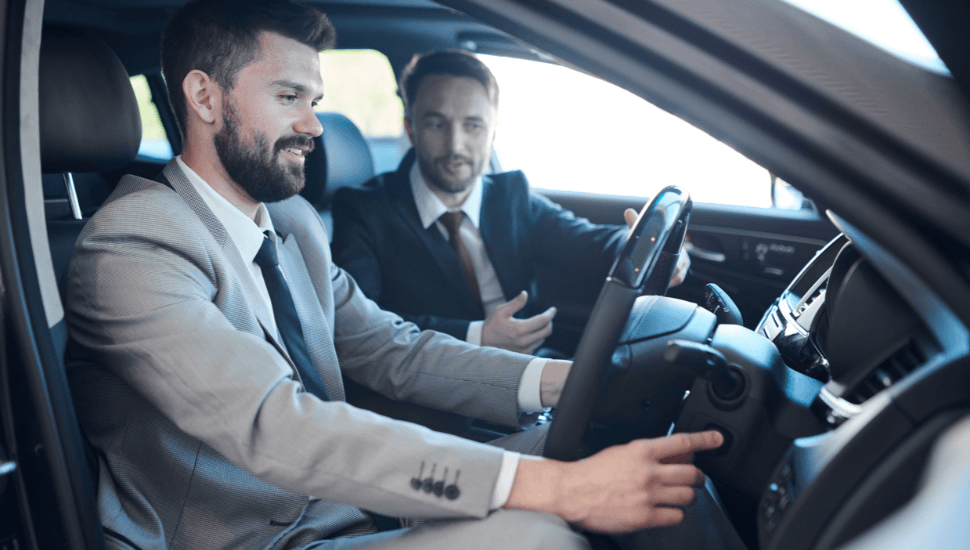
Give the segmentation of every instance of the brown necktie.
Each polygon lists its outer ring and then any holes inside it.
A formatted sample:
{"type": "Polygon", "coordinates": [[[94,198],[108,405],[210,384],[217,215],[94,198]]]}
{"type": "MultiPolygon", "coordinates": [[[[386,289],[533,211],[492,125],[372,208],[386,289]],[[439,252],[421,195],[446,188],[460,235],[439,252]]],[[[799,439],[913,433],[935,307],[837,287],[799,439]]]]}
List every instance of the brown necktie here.
{"type": "Polygon", "coordinates": [[[465,216],[463,211],[447,212],[441,215],[439,219],[447,229],[449,234],[449,243],[454,250],[459,260],[460,265],[474,297],[479,304],[481,304],[481,295],[470,252],[463,241],[459,232],[459,228],[465,216]]]}

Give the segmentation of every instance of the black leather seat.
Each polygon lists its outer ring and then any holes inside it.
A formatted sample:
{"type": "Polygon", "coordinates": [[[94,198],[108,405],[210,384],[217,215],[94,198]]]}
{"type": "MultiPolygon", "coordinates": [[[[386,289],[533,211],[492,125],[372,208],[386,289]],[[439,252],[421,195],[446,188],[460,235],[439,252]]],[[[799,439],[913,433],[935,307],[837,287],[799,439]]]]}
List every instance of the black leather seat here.
{"type": "Polygon", "coordinates": [[[344,115],[337,113],[326,112],[316,114],[324,129],[324,133],[315,140],[315,150],[307,156],[305,163],[306,184],[301,194],[318,209],[332,241],[333,222],[330,207],[333,194],[341,187],[359,187],[375,176],[374,161],[368,143],[354,123],[344,115]]]}
{"type": "MultiPolygon", "coordinates": [[[[131,162],[137,153],[142,133],[138,107],[127,73],[116,55],[101,41],[76,31],[44,28],[39,67],[39,88],[41,167],[52,187],[61,175],[70,172],[94,173],[119,167],[131,162]]],[[[67,332],[65,322],[61,319],[44,334],[37,333],[38,342],[48,338],[54,353],[50,359],[41,362],[41,371],[54,421],[47,427],[57,433],[47,452],[58,459],[50,461],[60,512],[71,512],[61,517],[71,534],[64,534],[79,548],[104,548],[104,540],[95,502],[96,460],[90,447],[86,447],[77,423],[64,366],[67,332]]],[[[59,283],[63,283],[73,249],[85,220],[48,220],[47,230],[55,274],[59,283]]],[[[42,181],[27,183],[41,186],[42,181]]]]}
{"type": "MultiPolygon", "coordinates": [[[[55,186],[62,173],[83,173],[93,184],[83,186],[103,199],[107,191],[104,181],[97,173],[121,167],[131,162],[137,153],[142,135],[140,115],[128,75],[117,56],[102,42],[90,36],[69,30],[45,29],[41,47],[39,86],[41,159],[47,189],[55,186]]],[[[62,283],[77,238],[84,224],[83,220],[48,218],[48,237],[57,280],[62,283]]],[[[85,201],[87,214],[101,201],[95,199],[85,201]]]]}

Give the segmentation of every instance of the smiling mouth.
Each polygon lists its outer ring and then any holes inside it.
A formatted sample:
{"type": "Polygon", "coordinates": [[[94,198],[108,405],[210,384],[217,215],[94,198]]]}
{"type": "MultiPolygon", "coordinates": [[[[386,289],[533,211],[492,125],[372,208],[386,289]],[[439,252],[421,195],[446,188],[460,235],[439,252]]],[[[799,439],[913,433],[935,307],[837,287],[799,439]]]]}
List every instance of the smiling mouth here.
{"type": "Polygon", "coordinates": [[[305,149],[293,148],[285,148],[284,151],[288,152],[298,157],[303,158],[308,151],[304,150],[305,149]]]}

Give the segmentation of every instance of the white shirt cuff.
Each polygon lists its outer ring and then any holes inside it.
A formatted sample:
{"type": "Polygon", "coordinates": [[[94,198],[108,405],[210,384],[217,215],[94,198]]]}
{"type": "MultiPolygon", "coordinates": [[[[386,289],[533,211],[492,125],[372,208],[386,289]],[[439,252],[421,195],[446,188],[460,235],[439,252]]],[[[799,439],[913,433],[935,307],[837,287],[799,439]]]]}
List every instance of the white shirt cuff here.
{"type": "Polygon", "coordinates": [[[498,479],[493,493],[489,510],[495,510],[505,505],[510,495],[520,458],[520,454],[510,451],[503,451],[503,457],[498,479]]]}
{"type": "Polygon", "coordinates": [[[517,395],[520,412],[541,412],[547,410],[541,403],[541,377],[544,368],[549,359],[545,358],[534,358],[527,366],[522,375],[517,395]]]}
{"type": "Polygon", "coordinates": [[[519,464],[521,460],[531,460],[540,461],[545,460],[542,456],[524,455],[509,451],[503,451],[503,458],[498,479],[493,494],[489,510],[495,510],[504,506],[507,502],[510,495],[519,464]]]}
{"type": "Polygon", "coordinates": [[[481,335],[484,321],[474,321],[469,323],[466,338],[466,342],[472,345],[479,346],[481,345],[481,335]]]}

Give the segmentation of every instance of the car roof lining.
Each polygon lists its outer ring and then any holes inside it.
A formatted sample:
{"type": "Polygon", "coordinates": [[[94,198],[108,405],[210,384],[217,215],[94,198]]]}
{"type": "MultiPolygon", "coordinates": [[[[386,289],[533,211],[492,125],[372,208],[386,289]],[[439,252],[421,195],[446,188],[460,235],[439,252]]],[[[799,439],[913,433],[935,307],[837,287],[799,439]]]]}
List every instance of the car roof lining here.
{"type": "MultiPolygon", "coordinates": [[[[309,2],[326,13],[337,29],[337,47],[341,49],[373,48],[387,55],[396,73],[410,58],[412,53],[459,47],[483,53],[496,52],[511,56],[540,59],[537,53],[507,35],[458,12],[426,0],[331,0],[324,2],[309,2]],[[381,28],[381,33],[375,33],[374,28],[381,28]]],[[[172,10],[183,2],[178,0],[49,0],[45,4],[45,24],[81,27],[105,42],[115,51],[130,74],[153,73],[159,71],[159,50],[162,30],[172,10]]]]}

